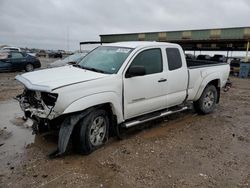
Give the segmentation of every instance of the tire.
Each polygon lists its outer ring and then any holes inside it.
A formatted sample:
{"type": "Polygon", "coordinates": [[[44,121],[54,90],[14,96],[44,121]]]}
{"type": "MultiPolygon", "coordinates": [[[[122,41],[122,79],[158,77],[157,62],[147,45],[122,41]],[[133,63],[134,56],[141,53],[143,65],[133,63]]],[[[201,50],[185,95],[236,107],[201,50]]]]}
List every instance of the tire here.
{"type": "Polygon", "coordinates": [[[194,102],[194,107],[197,112],[201,114],[208,114],[214,111],[214,109],[215,109],[218,96],[217,90],[215,86],[213,85],[208,85],[204,90],[201,96],[198,100],[194,102]]]}
{"type": "Polygon", "coordinates": [[[28,72],[30,72],[34,70],[34,66],[31,64],[27,64],[25,67],[25,71],[28,72]]]}
{"type": "Polygon", "coordinates": [[[75,135],[74,133],[75,138],[73,138],[73,146],[76,150],[78,152],[82,154],[89,154],[93,152],[95,150],[103,146],[108,139],[109,127],[110,123],[107,112],[105,110],[101,109],[96,109],[96,110],[87,115],[86,117],[81,120],[76,130],[75,135]]]}

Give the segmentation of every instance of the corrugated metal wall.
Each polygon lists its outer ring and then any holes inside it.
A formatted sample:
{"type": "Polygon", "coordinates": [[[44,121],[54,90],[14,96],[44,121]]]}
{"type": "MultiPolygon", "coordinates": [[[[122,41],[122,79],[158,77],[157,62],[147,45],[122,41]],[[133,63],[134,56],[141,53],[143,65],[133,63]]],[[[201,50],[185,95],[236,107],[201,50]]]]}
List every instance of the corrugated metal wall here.
{"type": "Polygon", "coordinates": [[[142,33],[122,34],[100,35],[102,43],[103,42],[108,42],[129,41],[137,41],[139,40],[144,41],[142,40],[149,41],[175,41],[196,40],[194,41],[201,40],[217,40],[215,39],[222,40],[239,40],[237,39],[249,40],[250,38],[250,27],[242,27],[240,28],[232,28],[212,29],[202,30],[178,31],[158,32],[146,33],[142,33]]]}

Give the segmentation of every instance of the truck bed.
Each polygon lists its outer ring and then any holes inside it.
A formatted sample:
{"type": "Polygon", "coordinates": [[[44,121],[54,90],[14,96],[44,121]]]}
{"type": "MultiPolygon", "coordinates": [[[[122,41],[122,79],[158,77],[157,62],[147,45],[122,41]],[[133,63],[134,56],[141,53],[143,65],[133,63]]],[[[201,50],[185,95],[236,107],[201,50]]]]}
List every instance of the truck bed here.
{"type": "MultiPolygon", "coordinates": [[[[230,68],[228,63],[211,61],[197,60],[187,60],[187,63],[189,75],[189,82],[188,91],[189,97],[188,95],[188,100],[194,100],[194,101],[198,99],[197,97],[197,93],[200,88],[204,86],[202,83],[205,78],[212,74],[218,74],[220,79],[221,80],[226,81],[227,79],[230,68]]],[[[225,83],[221,83],[221,87],[223,87],[224,86],[226,82],[225,83]]]]}
{"type": "Polygon", "coordinates": [[[194,60],[186,59],[187,65],[187,67],[191,69],[203,67],[216,66],[228,64],[224,62],[211,61],[201,60],[194,60]]]}

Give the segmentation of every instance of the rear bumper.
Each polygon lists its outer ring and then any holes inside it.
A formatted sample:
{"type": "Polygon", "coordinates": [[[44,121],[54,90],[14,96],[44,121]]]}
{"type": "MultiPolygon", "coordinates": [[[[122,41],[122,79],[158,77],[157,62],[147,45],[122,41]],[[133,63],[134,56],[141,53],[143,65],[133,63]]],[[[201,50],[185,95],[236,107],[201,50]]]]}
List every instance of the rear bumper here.
{"type": "Polygon", "coordinates": [[[36,68],[40,68],[41,67],[41,63],[38,59],[36,62],[35,60],[34,67],[36,68]]]}

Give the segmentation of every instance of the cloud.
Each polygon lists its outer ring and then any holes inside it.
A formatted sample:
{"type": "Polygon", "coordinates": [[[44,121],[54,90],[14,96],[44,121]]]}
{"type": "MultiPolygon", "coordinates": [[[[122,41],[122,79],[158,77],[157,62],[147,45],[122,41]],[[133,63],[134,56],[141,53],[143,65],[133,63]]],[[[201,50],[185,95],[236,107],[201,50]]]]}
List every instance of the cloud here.
{"type": "Polygon", "coordinates": [[[130,0],[117,1],[109,0],[49,0],[45,1],[41,0],[0,0],[0,44],[7,44],[25,47],[25,46],[49,49],[67,49],[67,37],[69,32],[70,50],[77,49],[80,41],[99,40],[99,34],[120,33],[139,32],[167,30],[196,29],[222,27],[250,26],[249,18],[250,4],[249,0],[219,0],[205,0],[201,1],[195,0],[136,0],[138,1],[130,0]]]}

